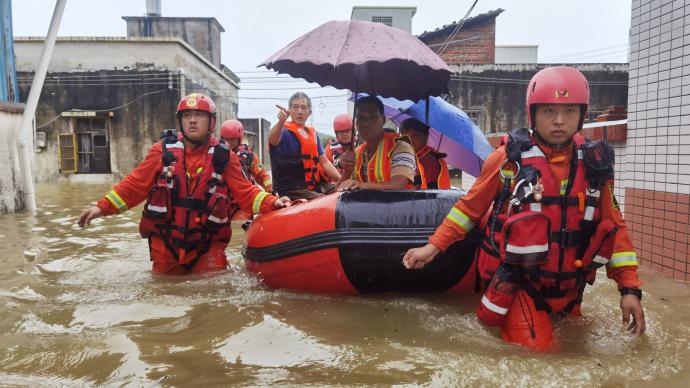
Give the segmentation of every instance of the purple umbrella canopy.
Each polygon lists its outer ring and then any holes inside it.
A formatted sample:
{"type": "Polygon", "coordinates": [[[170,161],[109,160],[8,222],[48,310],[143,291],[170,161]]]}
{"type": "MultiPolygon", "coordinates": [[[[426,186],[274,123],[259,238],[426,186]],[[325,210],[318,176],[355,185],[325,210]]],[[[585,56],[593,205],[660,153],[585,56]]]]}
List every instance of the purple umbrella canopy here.
{"type": "Polygon", "coordinates": [[[421,41],[407,32],[378,23],[355,20],[330,21],[301,36],[266,60],[260,65],[288,75],[321,85],[405,100],[417,101],[429,95],[435,96],[447,91],[451,70],[443,60],[421,41]]]}

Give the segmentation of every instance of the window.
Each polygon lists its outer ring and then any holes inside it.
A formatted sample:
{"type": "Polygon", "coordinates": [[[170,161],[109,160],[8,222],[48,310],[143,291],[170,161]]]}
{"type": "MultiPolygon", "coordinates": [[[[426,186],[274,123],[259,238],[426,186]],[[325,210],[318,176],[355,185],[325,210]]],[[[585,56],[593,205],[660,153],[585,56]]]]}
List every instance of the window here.
{"type": "Polygon", "coordinates": [[[390,27],[392,27],[392,17],[388,16],[372,16],[372,22],[385,24],[386,25],[390,27]]]}
{"type": "Polygon", "coordinates": [[[76,138],[74,133],[70,133],[68,134],[60,134],[59,137],[58,158],[60,162],[60,171],[63,173],[75,173],[77,170],[77,154],[75,146],[76,138]]]}
{"type": "Polygon", "coordinates": [[[483,110],[477,109],[465,109],[464,111],[468,116],[482,131],[486,132],[486,130],[483,126],[483,110]]]}

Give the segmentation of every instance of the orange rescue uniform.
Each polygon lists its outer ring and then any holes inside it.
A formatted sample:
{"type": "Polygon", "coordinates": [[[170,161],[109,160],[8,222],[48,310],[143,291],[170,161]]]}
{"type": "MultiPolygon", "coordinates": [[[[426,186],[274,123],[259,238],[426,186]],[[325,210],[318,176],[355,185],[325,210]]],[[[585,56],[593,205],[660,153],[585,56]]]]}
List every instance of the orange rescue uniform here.
{"type": "MultiPolygon", "coordinates": [[[[162,144],[158,142],[151,147],[144,161],[131,172],[104,197],[96,204],[102,211],[104,216],[120,213],[138,205],[144,201],[155,184],[163,167],[162,158],[162,144]]],[[[153,273],[175,274],[200,273],[221,270],[226,268],[228,263],[225,254],[226,244],[213,243],[207,252],[199,258],[191,268],[181,266],[166,247],[164,242],[158,235],[153,235],[150,240],[150,255],[153,262],[153,273]]],[[[229,162],[223,174],[223,180],[226,184],[233,198],[240,206],[244,210],[251,213],[265,213],[275,210],[274,204],[277,198],[264,192],[247,181],[243,175],[237,155],[231,152],[229,162]]],[[[208,155],[209,144],[196,147],[185,147],[184,167],[187,172],[187,187],[195,187],[208,155]]],[[[196,251],[189,251],[186,255],[196,255],[196,251]]]]}
{"type": "MultiPolygon", "coordinates": [[[[502,164],[507,158],[505,146],[500,146],[489,156],[485,162],[480,175],[466,196],[460,199],[454,206],[449,214],[428,241],[443,252],[455,241],[464,239],[469,231],[480,221],[498,195],[502,187],[500,172],[502,164]]],[[[606,267],[608,277],[615,280],[620,288],[639,288],[642,284],[638,277],[637,270],[637,259],[616,261],[617,257],[626,258],[635,257],[635,252],[622,216],[614,201],[612,191],[613,183],[609,182],[602,188],[600,200],[601,219],[611,219],[619,229],[615,236],[613,254],[612,259],[606,267]]],[[[548,161],[551,171],[557,179],[562,181],[568,179],[569,168],[573,152],[571,147],[565,147],[561,150],[556,150],[542,145],[542,149],[548,161]]]]}

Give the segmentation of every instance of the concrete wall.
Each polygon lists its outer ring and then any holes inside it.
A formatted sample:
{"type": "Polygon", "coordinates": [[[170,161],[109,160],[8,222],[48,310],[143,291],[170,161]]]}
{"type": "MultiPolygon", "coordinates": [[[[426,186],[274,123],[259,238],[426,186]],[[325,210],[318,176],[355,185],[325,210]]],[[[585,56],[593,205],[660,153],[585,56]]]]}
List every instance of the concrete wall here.
{"type": "MultiPolygon", "coordinates": [[[[488,65],[465,65],[450,66],[454,72],[449,85],[452,103],[478,117],[478,126],[487,133],[504,132],[516,127],[526,126],[525,95],[527,85],[532,76],[540,69],[550,65],[542,64],[488,65]]],[[[572,66],[582,71],[589,80],[591,90],[590,111],[604,111],[611,105],[627,105],[627,64],[574,64],[572,66]]]]}
{"type": "MultiPolygon", "coordinates": [[[[72,132],[74,120],[58,116],[63,112],[75,109],[83,110],[112,112],[112,118],[107,116],[111,172],[118,178],[128,174],[142,159],[163,128],[176,128],[175,109],[181,97],[192,92],[209,94],[217,104],[218,122],[237,117],[237,83],[199,55],[188,45],[178,39],[116,38],[59,38],[56,45],[36,114],[37,126],[49,123],[38,130],[47,132],[48,146],[36,155],[37,181],[54,181],[64,177],[59,171],[57,144],[59,134],[72,132]]],[[[27,96],[33,74],[34,64],[40,54],[42,39],[16,38],[15,43],[17,54],[17,65],[21,95],[27,96]]]]}
{"type": "Polygon", "coordinates": [[[127,16],[122,18],[127,21],[127,37],[162,37],[179,38],[188,43],[197,51],[217,67],[221,66],[221,41],[220,34],[225,31],[215,18],[159,17],[133,17],[127,16]]]}
{"type": "Polygon", "coordinates": [[[0,214],[19,211],[24,208],[23,195],[23,187],[16,144],[16,131],[20,123],[24,108],[23,104],[0,102],[0,160],[3,160],[0,164],[0,214]]]}
{"type": "Polygon", "coordinates": [[[392,17],[392,27],[411,33],[412,31],[412,18],[416,11],[416,7],[353,7],[351,15],[351,19],[372,22],[374,16],[392,17]]]}
{"type": "Polygon", "coordinates": [[[495,64],[536,64],[538,59],[538,46],[534,45],[530,46],[524,45],[526,46],[495,46],[495,64]]]}
{"type": "Polygon", "coordinates": [[[690,70],[690,8],[684,1],[660,0],[632,0],[630,40],[630,69],[627,142],[625,161],[618,169],[622,171],[625,181],[625,215],[641,265],[660,272],[671,278],[686,281],[690,280],[690,70]]]}

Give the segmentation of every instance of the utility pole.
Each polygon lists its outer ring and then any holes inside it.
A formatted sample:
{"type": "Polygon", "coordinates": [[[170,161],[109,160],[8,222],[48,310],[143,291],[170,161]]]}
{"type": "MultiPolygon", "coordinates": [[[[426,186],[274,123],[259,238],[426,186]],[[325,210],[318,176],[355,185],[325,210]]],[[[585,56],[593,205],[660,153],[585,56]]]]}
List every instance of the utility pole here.
{"type": "Polygon", "coordinates": [[[33,145],[29,148],[29,140],[33,144],[32,134],[32,123],[44,82],[48,66],[52,53],[66,3],[66,0],[57,0],[54,11],[39,62],[35,72],[34,76],[21,121],[17,131],[17,138],[16,142],[19,155],[22,179],[24,187],[24,197],[25,209],[30,212],[35,212],[36,204],[34,182],[34,175],[32,171],[32,159],[33,145]]]}

